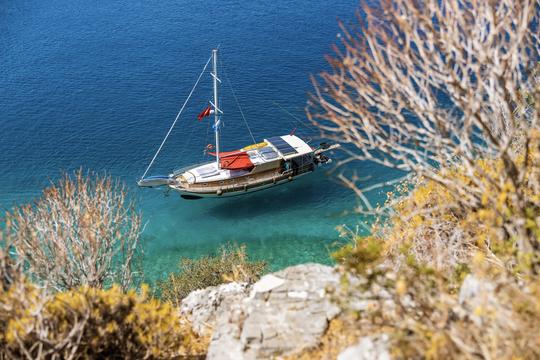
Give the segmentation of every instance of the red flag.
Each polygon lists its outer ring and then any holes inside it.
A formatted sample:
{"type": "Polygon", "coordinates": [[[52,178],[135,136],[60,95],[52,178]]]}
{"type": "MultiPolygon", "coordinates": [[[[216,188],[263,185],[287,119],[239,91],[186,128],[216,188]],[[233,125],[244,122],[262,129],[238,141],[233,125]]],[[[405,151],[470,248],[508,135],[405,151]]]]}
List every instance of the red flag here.
{"type": "Polygon", "coordinates": [[[211,106],[210,105],[202,111],[197,117],[198,121],[200,121],[205,117],[209,116],[212,112],[211,106]]]}

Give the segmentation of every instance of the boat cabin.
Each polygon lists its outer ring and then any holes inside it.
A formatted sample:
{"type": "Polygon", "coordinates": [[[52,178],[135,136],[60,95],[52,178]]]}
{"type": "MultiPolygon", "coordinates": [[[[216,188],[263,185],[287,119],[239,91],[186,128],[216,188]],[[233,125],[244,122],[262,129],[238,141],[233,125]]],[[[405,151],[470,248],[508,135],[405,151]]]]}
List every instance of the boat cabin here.
{"type": "Polygon", "coordinates": [[[225,152],[220,152],[220,167],[219,169],[216,162],[208,163],[191,169],[183,173],[180,180],[190,184],[206,183],[226,180],[244,176],[248,176],[272,172],[281,174],[288,173],[293,176],[312,170],[313,166],[313,150],[308,144],[298,137],[294,135],[287,135],[283,136],[278,136],[267,139],[260,143],[251,145],[237,151],[225,152]]]}

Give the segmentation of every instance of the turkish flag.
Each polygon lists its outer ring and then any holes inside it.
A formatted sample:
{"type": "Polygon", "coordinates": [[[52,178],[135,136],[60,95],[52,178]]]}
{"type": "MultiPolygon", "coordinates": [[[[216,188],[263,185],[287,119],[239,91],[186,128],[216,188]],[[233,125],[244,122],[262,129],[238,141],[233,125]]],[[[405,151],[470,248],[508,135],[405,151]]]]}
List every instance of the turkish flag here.
{"type": "Polygon", "coordinates": [[[202,111],[197,117],[198,121],[201,121],[203,118],[208,116],[213,112],[210,105],[202,111]]]}

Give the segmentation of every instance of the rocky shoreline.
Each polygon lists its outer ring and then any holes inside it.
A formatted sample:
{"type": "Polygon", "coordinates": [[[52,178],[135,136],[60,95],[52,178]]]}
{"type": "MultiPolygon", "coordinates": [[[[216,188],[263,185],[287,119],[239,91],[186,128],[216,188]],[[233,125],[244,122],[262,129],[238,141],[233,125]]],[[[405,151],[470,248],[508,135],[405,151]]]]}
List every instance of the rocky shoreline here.
{"type": "MultiPolygon", "coordinates": [[[[341,313],[340,307],[332,300],[331,295],[339,284],[340,274],[333,267],[317,264],[304,264],[290,267],[275,273],[266,275],[253,285],[230,283],[195,291],[182,301],[181,311],[192,323],[193,328],[198,334],[212,336],[206,359],[256,359],[292,356],[317,346],[328,327],[329,322],[341,313]]],[[[347,349],[340,355],[340,359],[378,358],[383,359],[389,358],[387,349],[367,338],[359,341],[358,346],[347,349]]]]}
{"type": "MultiPolygon", "coordinates": [[[[191,322],[193,330],[199,335],[211,337],[207,355],[208,360],[243,359],[294,358],[309,350],[316,348],[325,334],[331,321],[346,311],[340,307],[338,298],[341,275],[337,268],[318,264],[309,263],[290,267],[274,273],[265,275],[257,282],[252,285],[233,282],[192,292],[182,302],[180,312],[191,322]]],[[[344,348],[337,356],[338,360],[378,359],[383,360],[391,359],[390,336],[384,333],[358,337],[354,345],[344,348]]],[[[474,316],[473,311],[480,306],[488,306],[495,297],[491,285],[469,275],[463,283],[459,293],[459,309],[455,309],[460,316],[474,316]]],[[[384,294],[364,294],[355,304],[364,309],[370,306],[370,296],[384,296],[384,294]]],[[[392,304],[388,304],[390,312],[392,304]]]]}

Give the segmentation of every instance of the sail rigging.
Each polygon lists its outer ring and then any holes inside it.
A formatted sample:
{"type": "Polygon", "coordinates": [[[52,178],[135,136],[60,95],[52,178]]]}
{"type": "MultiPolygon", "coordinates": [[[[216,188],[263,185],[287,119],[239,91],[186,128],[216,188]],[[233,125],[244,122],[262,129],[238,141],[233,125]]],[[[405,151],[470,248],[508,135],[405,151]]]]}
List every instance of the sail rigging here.
{"type": "MultiPolygon", "coordinates": [[[[260,190],[291,181],[295,178],[313,172],[316,166],[331,160],[322,153],[338,146],[315,149],[293,133],[287,135],[268,137],[257,144],[249,126],[225,71],[224,75],[231,88],[234,98],[253,141],[252,144],[235,151],[221,151],[221,125],[223,112],[220,108],[219,89],[221,82],[218,73],[218,50],[214,49],[178,114],[138,183],[142,187],[152,187],[167,186],[171,189],[178,191],[183,198],[190,199],[196,199],[204,197],[234,196],[260,190]],[[215,137],[215,143],[206,145],[204,153],[215,156],[215,161],[188,166],[167,176],[146,176],[172,131],[210,62],[212,60],[212,69],[210,73],[213,80],[213,99],[208,101],[209,105],[197,116],[197,121],[214,114],[213,128],[215,137]]],[[[209,131],[210,122],[208,122],[207,135],[209,131]]]]}
{"type": "Polygon", "coordinates": [[[184,109],[196,88],[213,56],[211,56],[207,61],[203,69],[199,75],[194,85],[189,94],[178,113],[176,117],[159,147],[149,164],[142,176],[140,180],[143,180],[152,166],[154,162],[164,145],[181,115],[184,109]]]}

